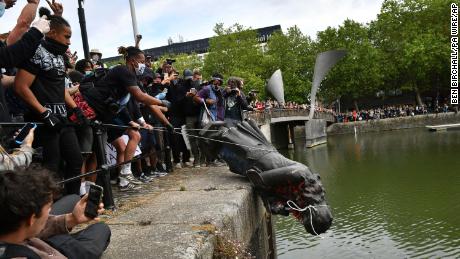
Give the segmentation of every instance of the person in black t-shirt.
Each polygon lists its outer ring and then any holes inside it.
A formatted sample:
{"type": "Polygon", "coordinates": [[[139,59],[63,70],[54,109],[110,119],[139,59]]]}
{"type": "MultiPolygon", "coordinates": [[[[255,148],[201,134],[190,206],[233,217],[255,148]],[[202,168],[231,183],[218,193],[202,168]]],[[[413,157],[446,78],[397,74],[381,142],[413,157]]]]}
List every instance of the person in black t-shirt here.
{"type": "MultiPolygon", "coordinates": [[[[142,75],[145,69],[145,57],[143,52],[139,49],[135,47],[119,47],[119,53],[123,55],[127,65],[120,65],[113,68],[108,71],[105,77],[94,83],[94,87],[81,92],[88,103],[96,112],[98,119],[105,123],[121,125],[128,125],[133,127],[126,132],[130,139],[126,145],[120,137],[124,134],[124,130],[108,130],[108,142],[112,143],[117,150],[117,162],[120,163],[126,161],[131,160],[135,154],[135,150],[140,140],[140,134],[133,128],[140,128],[140,125],[132,120],[126,107],[130,99],[133,98],[138,102],[148,106],[164,105],[161,101],[143,92],[138,85],[137,76],[142,75]]],[[[136,183],[130,168],[130,164],[126,164],[121,168],[120,177],[120,190],[128,190],[136,187],[129,183],[136,183]]],[[[169,129],[173,126],[168,123],[169,129]]]]}
{"type": "MultiPolygon", "coordinates": [[[[35,52],[34,57],[20,65],[16,78],[15,85],[16,92],[30,108],[30,112],[24,116],[26,121],[43,121],[46,126],[37,128],[37,142],[43,146],[43,162],[45,167],[57,173],[63,159],[67,167],[60,176],[66,178],[79,175],[82,164],[82,157],[74,128],[69,125],[67,117],[75,115],[79,123],[87,123],[86,118],[65,89],[65,81],[66,71],[64,55],[69,46],[72,32],[69,24],[63,17],[51,15],[47,9],[41,8],[40,16],[46,15],[50,21],[50,30],[35,52]]],[[[78,194],[80,185],[79,181],[66,184],[67,193],[78,194]]]]}

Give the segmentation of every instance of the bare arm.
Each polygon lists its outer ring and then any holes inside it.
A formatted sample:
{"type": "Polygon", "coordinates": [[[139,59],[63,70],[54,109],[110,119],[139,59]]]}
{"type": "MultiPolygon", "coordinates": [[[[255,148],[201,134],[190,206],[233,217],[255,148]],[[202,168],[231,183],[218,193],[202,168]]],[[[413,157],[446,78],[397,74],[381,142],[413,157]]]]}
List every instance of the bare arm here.
{"type": "Polygon", "coordinates": [[[10,76],[2,75],[1,78],[1,83],[4,88],[8,88],[12,86],[14,86],[14,84],[15,76],[10,76]]]}
{"type": "Polygon", "coordinates": [[[29,2],[23,9],[17,21],[17,23],[13,29],[10,33],[6,41],[6,42],[8,46],[13,44],[16,42],[28,31],[31,24],[35,18],[36,17],[36,13],[38,8],[39,0],[35,0],[33,1],[29,1],[29,2]]]}
{"type": "Polygon", "coordinates": [[[135,87],[129,87],[128,90],[131,95],[135,98],[135,100],[146,105],[162,105],[162,102],[159,100],[143,92],[137,86],[135,87]]]}
{"type": "Polygon", "coordinates": [[[68,108],[72,109],[77,107],[76,103],[75,102],[71,96],[68,89],[65,89],[65,102],[68,108]]]}
{"type": "Polygon", "coordinates": [[[16,92],[22,100],[26,102],[33,110],[39,114],[45,113],[46,109],[46,108],[41,105],[34,94],[30,89],[30,88],[36,77],[36,76],[23,69],[19,69],[16,76],[15,85],[15,90],[16,92]]]}
{"type": "Polygon", "coordinates": [[[75,85],[75,86],[68,88],[68,91],[71,96],[75,95],[79,90],[79,85],[75,85]]]}
{"type": "Polygon", "coordinates": [[[164,107],[160,107],[155,105],[150,105],[149,108],[154,116],[164,125],[168,125],[169,123],[168,119],[166,117],[163,113],[161,108],[165,108],[164,107]]]}

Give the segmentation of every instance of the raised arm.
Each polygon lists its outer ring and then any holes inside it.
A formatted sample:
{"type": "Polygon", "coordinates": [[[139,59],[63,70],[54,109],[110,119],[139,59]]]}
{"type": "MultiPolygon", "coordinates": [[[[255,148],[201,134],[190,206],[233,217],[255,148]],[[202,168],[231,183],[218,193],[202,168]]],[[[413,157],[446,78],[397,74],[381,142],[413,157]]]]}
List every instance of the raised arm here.
{"type": "Polygon", "coordinates": [[[15,26],[11,32],[10,33],[6,41],[8,46],[9,46],[15,43],[28,31],[31,24],[35,18],[38,7],[40,0],[29,0],[25,7],[23,9],[19,17],[15,26]]]}

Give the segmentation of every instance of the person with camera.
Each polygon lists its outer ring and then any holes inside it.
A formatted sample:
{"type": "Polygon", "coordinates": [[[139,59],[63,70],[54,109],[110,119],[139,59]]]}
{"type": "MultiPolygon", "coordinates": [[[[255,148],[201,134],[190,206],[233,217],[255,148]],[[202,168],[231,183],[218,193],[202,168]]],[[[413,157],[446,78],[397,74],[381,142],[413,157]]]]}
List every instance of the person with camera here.
{"type": "Polygon", "coordinates": [[[104,211],[102,203],[97,202],[93,203],[89,200],[87,195],[77,201],[73,208],[66,213],[59,215],[51,215],[51,211],[58,211],[53,205],[53,198],[59,188],[48,172],[41,170],[27,169],[23,171],[0,171],[0,222],[0,258],[27,258],[31,259],[44,258],[78,258],[85,259],[100,258],[110,241],[111,232],[108,226],[103,223],[93,224],[78,232],[69,234],[75,226],[94,220],[98,221],[97,216],[104,211]],[[90,207],[94,213],[89,214],[87,204],[95,205],[90,207]]]}
{"type": "MultiPolygon", "coordinates": [[[[193,72],[190,70],[184,70],[184,79],[186,79],[185,88],[187,92],[183,107],[186,118],[186,133],[189,135],[195,135],[198,133],[195,131],[191,131],[191,129],[196,129],[200,127],[198,122],[200,113],[200,106],[192,100],[202,88],[201,83],[202,76],[200,70],[194,70],[193,72]]],[[[189,136],[190,148],[194,158],[193,167],[199,167],[205,163],[204,158],[201,151],[199,147],[199,143],[200,139],[189,136]]]]}
{"type": "MultiPolygon", "coordinates": [[[[82,112],[77,106],[66,89],[66,77],[65,54],[69,46],[72,33],[70,25],[62,16],[52,15],[48,9],[40,8],[40,16],[45,15],[50,21],[50,30],[38,47],[33,57],[20,65],[15,82],[15,90],[18,95],[29,107],[29,111],[24,117],[25,121],[33,122],[41,121],[46,125],[36,129],[38,145],[43,146],[43,165],[53,172],[58,173],[60,177],[67,178],[79,175],[82,164],[82,157],[77,137],[73,125],[70,125],[68,117],[74,116],[80,125],[88,123],[82,112]],[[61,171],[60,167],[62,160],[65,161],[66,169],[61,171]]],[[[80,184],[77,182],[65,184],[67,193],[79,194],[80,184]]]]}
{"type": "Polygon", "coordinates": [[[31,129],[20,145],[20,147],[15,149],[12,154],[8,154],[8,153],[0,143],[0,171],[5,170],[15,170],[28,167],[32,161],[32,157],[34,153],[34,148],[33,150],[32,145],[34,138],[34,129],[31,129]]]}
{"type": "Polygon", "coordinates": [[[225,120],[229,126],[234,125],[240,122],[242,122],[243,118],[243,110],[253,110],[248,104],[245,96],[242,90],[243,86],[243,79],[236,77],[230,77],[227,82],[227,86],[224,91],[225,107],[225,120]]]}

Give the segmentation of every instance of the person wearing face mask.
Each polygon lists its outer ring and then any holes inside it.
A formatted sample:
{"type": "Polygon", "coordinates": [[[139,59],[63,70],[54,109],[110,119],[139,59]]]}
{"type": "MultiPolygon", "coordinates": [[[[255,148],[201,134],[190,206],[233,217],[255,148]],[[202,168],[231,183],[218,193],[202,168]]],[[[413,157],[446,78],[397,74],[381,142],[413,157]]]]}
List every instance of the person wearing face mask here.
{"type": "MultiPolygon", "coordinates": [[[[38,47],[33,57],[20,65],[15,82],[15,90],[18,95],[29,107],[29,111],[24,117],[25,121],[35,122],[42,121],[46,126],[37,128],[37,142],[43,146],[43,163],[46,168],[59,174],[62,179],[79,175],[82,164],[82,157],[75,130],[69,123],[68,117],[75,116],[78,124],[88,124],[82,112],[77,106],[66,89],[66,77],[65,54],[69,46],[72,33],[69,23],[60,16],[52,15],[48,9],[40,8],[39,13],[41,17],[46,16],[50,21],[50,30],[38,47]],[[58,170],[63,159],[67,168],[62,171],[58,170]]],[[[80,186],[78,182],[66,184],[66,190],[68,194],[78,194],[80,186]]]]}
{"type": "Polygon", "coordinates": [[[98,49],[91,49],[91,51],[89,52],[91,59],[92,65],[93,63],[94,68],[104,68],[106,67],[104,63],[103,64],[101,60],[102,58],[102,52],[98,49]]]}
{"type": "MultiPolygon", "coordinates": [[[[185,82],[184,84],[187,91],[186,95],[186,99],[183,107],[186,118],[186,129],[196,129],[200,126],[198,122],[199,117],[200,113],[200,106],[192,100],[202,88],[201,83],[202,76],[200,70],[196,70],[192,71],[187,69],[184,72],[184,76],[185,82]]],[[[194,158],[193,167],[200,167],[200,165],[205,163],[203,154],[202,156],[199,147],[199,138],[189,138],[190,144],[190,148],[194,158]]],[[[188,130],[187,134],[193,135],[197,132],[188,130]]]]}
{"type": "Polygon", "coordinates": [[[213,121],[224,121],[224,114],[225,110],[224,105],[223,90],[221,87],[223,83],[223,76],[218,73],[213,73],[211,80],[211,84],[204,87],[194,96],[194,102],[202,106],[202,105],[206,105],[206,106],[211,114],[210,114],[213,121]]]}
{"type": "MultiPolygon", "coordinates": [[[[94,82],[94,86],[81,92],[87,103],[96,111],[96,119],[108,124],[115,124],[124,126],[128,125],[132,127],[126,131],[117,129],[110,129],[107,131],[108,137],[108,142],[112,144],[117,150],[117,163],[131,160],[134,156],[136,148],[140,140],[140,133],[136,130],[142,127],[137,122],[133,121],[126,107],[131,97],[145,106],[153,106],[164,105],[161,101],[143,92],[138,85],[138,81],[137,76],[141,76],[144,72],[145,68],[145,57],[143,52],[139,49],[135,47],[120,47],[119,52],[125,58],[125,65],[120,65],[108,70],[103,78],[94,82]],[[126,133],[130,139],[126,145],[121,136],[126,133]]],[[[142,184],[134,178],[131,171],[130,164],[125,164],[121,169],[119,178],[120,182],[119,186],[121,191],[139,189],[134,184],[142,184]]],[[[171,125],[167,125],[171,129],[171,125]]]]}
{"type": "MultiPolygon", "coordinates": [[[[210,81],[209,85],[205,86],[193,97],[195,102],[201,106],[201,109],[199,119],[199,123],[202,124],[202,120],[204,115],[209,111],[210,115],[212,121],[224,121],[225,110],[224,103],[223,91],[222,87],[223,81],[223,76],[219,73],[214,73],[210,81]]],[[[224,164],[215,161],[217,156],[208,152],[204,152],[207,166],[219,166],[224,164]]],[[[205,151],[205,147],[201,146],[203,151],[205,151]]]]}
{"type": "Polygon", "coordinates": [[[86,59],[82,59],[82,60],[77,61],[75,65],[75,70],[86,76],[91,74],[92,73],[94,68],[93,64],[90,60],[86,59]]]}

